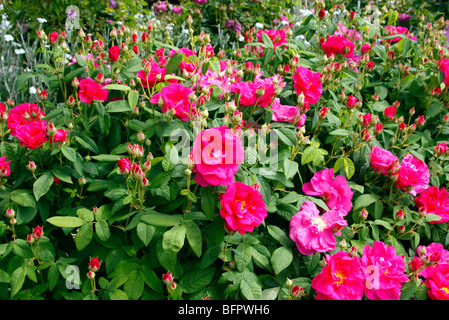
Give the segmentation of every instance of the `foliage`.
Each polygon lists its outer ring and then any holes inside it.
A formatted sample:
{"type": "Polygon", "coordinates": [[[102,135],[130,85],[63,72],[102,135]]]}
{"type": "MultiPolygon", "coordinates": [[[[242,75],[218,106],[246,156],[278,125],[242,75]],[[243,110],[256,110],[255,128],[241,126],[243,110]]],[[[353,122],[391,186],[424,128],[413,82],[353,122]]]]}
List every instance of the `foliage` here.
{"type": "MultiPolygon", "coordinates": [[[[449,179],[447,94],[448,72],[439,62],[449,56],[442,30],[447,26],[444,20],[418,14],[418,24],[409,26],[412,33],[391,34],[384,26],[398,26],[396,7],[365,6],[363,0],[359,11],[354,0],[346,9],[317,1],[315,13],[289,1],[228,1],[220,8],[217,1],[211,1],[181,1],[182,13],[176,14],[171,5],[161,12],[153,8],[147,15],[128,20],[122,12],[129,2],[121,2],[116,9],[125,22],[99,32],[89,21],[114,12],[99,7],[105,4],[79,3],[83,10],[90,8],[79,31],[63,33],[56,21],[62,14],[45,13],[50,31],[36,25],[36,40],[28,71],[18,74],[4,110],[0,108],[0,172],[1,176],[0,212],[6,212],[0,224],[0,298],[5,299],[247,299],[313,299],[321,296],[314,281],[341,250],[352,257],[366,257],[369,248],[381,242],[393,248],[403,265],[402,275],[408,279],[398,283],[399,299],[427,299],[427,287],[419,273],[427,266],[448,261],[430,261],[421,247],[437,243],[448,249],[447,196],[423,210],[418,200],[425,190],[445,188],[449,179]],[[206,129],[226,127],[244,144],[244,158],[230,178],[251,188],[263,197],[256,209],[247,207],[244,199],[228,205],[223,199],[230,186],[199,181],[200,169],[189,155],[196,140],[206,129]],[[338,210],[340,225],[325,228],[334,244],[307,254],[291,233],[293,217],[307,208],[315,206],[320,215],[338,210]],[[241,213],[267,214],[250,232],[240,232],[246,221],[237,221],[235,228],[225,217],[225,205],[241,213]],[[353,56],[347,57],[349,48],[335,55],[327,55],[322,44],[341,31],[353,45],[353,56]],[[375,147],[387,150],[398,160],[387,167],[378,168],[372,159],[375,147]],[[403,181],[406,160],[413,156],[413,171],[419,166],[425,167],[414,183],[403,181]],[[322,185],[314,185],[319,174],[330,168],[332,188],[321,192],[322,185]],[[350,208],[334,207],[330,201],[335,197],[349,199],[350,208]],[[241,32],[226,28],[226,21],[240,19],[241,32]],[[170,98],[175,83],[189,93],[170,98]],[[27,134],[32,126],[44,122],[43,130],[27,134]],[[315,76],[319,94],[308,92],[315,76]],[[27,114],[11,112],[26,103],[27,114]],[[234,85],[245,82],[249,89],[238,91],[234,85]],[[307,86],[296,80],[307,72],[307,86]],[[290,107],[294,114],[276,113],[290,107]],[[37,87],[37,94],[30,94],[30,86],[37,87]],[[245,104],[249,92],[255,100],[245,104]],[[250,12],[264,12],[258,18],[250,12]],[[414,268],[418,256],[422,264],[414,268]]],[[[36,8],[17,1],[10,4],[25,14],[44,14],[36,8]]],[[[128,17],[134,16],[136,6],[129,9],[128,17]]]]}

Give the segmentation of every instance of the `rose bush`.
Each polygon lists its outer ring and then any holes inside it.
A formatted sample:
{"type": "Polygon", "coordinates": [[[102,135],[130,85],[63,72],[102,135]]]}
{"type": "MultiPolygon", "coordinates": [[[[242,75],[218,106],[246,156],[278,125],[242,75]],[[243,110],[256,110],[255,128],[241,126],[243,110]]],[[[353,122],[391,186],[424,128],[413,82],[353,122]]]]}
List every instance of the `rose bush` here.
{"type": "Polygon", "coordinates": [[[137,27],[122,22],[103,35],[82,29],[70,35],[61,30],[36,30],[40,63],[29,67],[33,69],[18,76],[16,89],[29,92],[29,82],[42,84],[28,101],[5,100],[0,106],[0,212],[5,213],[0,223],[0,299],[273,299],[374,299],[378,300],[448,299],[448,192],[446,188],[449,177],[447,66],[449,54],[444,31],[449,22],[420,9],[413,14],[417,24],[397,20],[407,8],[369,4],[360,8],[318,1],[309,9],[297,7],[291,12],[273,2],[251,1],[235,6],[206,0],[184,2],[178,7],[159,0],[137,27]],[[69,42],[76,43],[68,59],[69,42]],[[259,19],[249,12],[264,12],[259,19]]]}

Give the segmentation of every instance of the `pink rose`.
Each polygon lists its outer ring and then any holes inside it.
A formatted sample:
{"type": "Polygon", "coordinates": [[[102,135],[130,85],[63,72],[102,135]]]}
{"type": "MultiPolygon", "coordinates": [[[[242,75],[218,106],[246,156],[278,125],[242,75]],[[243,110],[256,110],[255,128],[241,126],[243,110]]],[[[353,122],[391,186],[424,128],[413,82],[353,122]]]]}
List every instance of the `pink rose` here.
{"type": "MultiPolygon", "coordinates": [[[[389,36],[400,34],[401,34],[405,35],[408,39],[412,40],[416,40],[417,39],[416,36],[412,36],[408,28],[400,26],[395,27],[393,26],[386,26],[385,28],[387,31],[389,36]]],[[[384,39],[384,41],[391,42],[395,43],[400,41],[403,38],[398,36],[398,37],[391,39],[384,39]]]]}
{"type": "Polygon", "coordinates": [[[304,193],[307,195],[318,196],[322,198],[330,209],[341,209],[345,212],[344,216],[352,209],[352,200],[353,192],[349,187],[346,178],[343,176],[339,175],[334,178],[334,173],[333,169],[326,169],[315,173],[310,182],[304,183],[302,188],[304,193]]]}
{"type": "Polygon", "coordinates": [[[437,186],[432,186],[422,191],[414,200],[419,212],[424,212],[427,214],[433,214],[437,215],[441,217],[441,219],[437,221],[433,221],[429,222],[430,224],[441,223],[445,223],[449,221],[449,193],[443,186],[440,190],[437,186]]]}
{"type": "Polygon", "coordinates": [[[237,83],[233,83],[231,86],[231,92],[238,94],[239,94],[239,105],[242,107],[247,106],[251,106],[255,104],[257,100],[257,97],[256,92],[257,88],[253,83],[243,82],[239,82],[237,83]]]}
{"type": "Polygon", "coordinates": [[[58,39],[59,35],[55,30],[54,32],[50,33],[49,38],[50,43],[55,44],[58,39]]]}
{"type": "Polygon", "coordinates": [[[7,124],[8,128],[10,131],[11,135],[16,136],[16,130],[17,126],[31,123],[39,120],[40,116],[44,117],[45,113],[35,104],[31,103],[23,103],[25,104],[18,105],[11,109],[8,115],[7,124]]]}
{"type": "Polygon", "coordinates": [[[406,191],[415,196],[419,193],[428,188],[430,178],[430,174],[427,165],[422,161],[414,157],[410,154],[407,154],[402,160],[400,169],[397,174],[398,178],[396,182],[397,188],[406,191]]]}
{"type": "Polygon", "coordinates": [[[443,82],[446,86],[449,86],[449,59],[447,58],[443,58],[439,60],[437,64],[438,70],[443,72],[444,73],[444,77],[443,82]]]}
{"type": "Polygon", "coordinates": [[[326,265],[319,274],[314,277],[312,281],[312,288],[317,292],[316,299],[319,300],[361,300],[363,297],[363,286],[364,276],[361,269],[361,262],[359,257],[353,257],[344,251],[339,251],[331,256],[327,254],[325,259],[326,265]]]}
{"type": "Polygon", "coordinates": [[[374,241],[371,248],[369,244],[364,247],[361,260],[362,262],[362,268],[365,275],[364,290],[366,296],[372,300],[398,300],[401,293],[401,288],[404,283],[408,281],[408,277],[405,273],[405,262],[403,256],[397,256],[395,248],[392,246],[388,246],[384,243],[380,241],[374,241]]]}
{"type": "Polygon", "coordinates": [[[304,103],[312,104],[316,103],[320,99],[322,92],[322,84],[320,81],[321,73],[317,72],[315,73],[308,69],[301,66],[296,68],[295,72],[292,77],[293,81],[293,85],[296,93],[299,95],[304,94],[304,103]]]}
{"type": "Polygon", "coordinates": [[[393,106],[388,106],[390,107],[386,107],[384,111],[384,116],[387,118],[392,119],[394,115],[395,114],[397,109],[393,106]]]}
{"type": "Polygon", "coordinates": [[[109,53],[108,57],[111,62],[115,62],[118,61],[120,54],[121,49],[120,48],[119,46],[114,46],[108,49],[109,53]]]}
{"type": "Polygon", "coordinates": [[[449,251],[444,249],[443,245],[439,243],[432,243],[426,246],[418,246],[417,251],[420,260],[428,264],[425,269],[420,272],[419,275],[425,278],[427,278],[429,274],[435,266],[442,264],[449,264],[449,251]]]}
{"type": "Polygon", "coordinates": [[[343,210],[337,209],[328,211],[320,216],[320,212],[313,201],[305,201],[302,205],[299,212],[292,217],[290,223],[290,229],[289,236],[297,245],[298,250],[304,255],[314,254],[318,252],[326,252],[334,250],[336,246],[335,234],[340,235],[340,229],[347,225],[347,221],[342,217],[346,214],[343,210]]]}
{"type": "Polygon", "coordinates": [[[239,168],[239,164],[244,160],[245,154],[243,146],[239,137],[232,133],[231,129],[224,126],[203,130],[195,138],[191,153],[194,166],[192,171],[196,173],[194,178],[196,183],[202,186],[215,185],[228,185],[234,182],[234,176],[239,168]]]}
{"type": "Polygon", "coordinates": [[[20,140],[20,144],[30,149],[35,149],[42,146],[42,145],[47,139],[47,126],[45,121],[38,120],[29,124],[22,125],[16,126],[16,137],[20,140]]]}
{"type": "Polygon", "coordinates": [[[372,150],[370,158],[371,165],[374,171],[386,175],[390,175],[396,171],[396,166],[399,166],[399,159],[395,156],[389,151],[375,146],[372,150]]]}
{"type": "Polygon", "coordinates": [[[286,33],[284,29],[278,30],[272,29],[268,30],[264,30],[260,29],[256,35],[258,42],[263,43],[262,37],[262,33],[265,33],[269,37],[273,44],[275,50],[277,46],[287,43],[286,38],[286,33]]]}
{"type": "Polygon", "coordinates": [[[427,293],[430,299],[435,300],[449,300],[449,264],[439,264],[430,270],[433,270],[428,274],[426,279],[424,283],[428,288],[427,293]]]}
{"type": "Polygon", "coordinates": [[[78,95],[81,101],[89,104],[93,102],[95,100],[99,101],[103,101],[107,99],[108,95],[108,91],[105,89],[103,89],[101,85],[92,79],[88,78],[84,79],[79,82],[79,90],[78,95]]]}
{"type": "Polygon", "coordinates": [[[257,190],[252,187],[239,182],[236,182],[229,185],[228,186],[225,193],[220,194],[220,200],[221,206],[220,215],[226,222],[227,228],[238,232],[243,235],[246,232],[252,232],[254,228],[260,225],[267,215],[267,211],[266,206],[262,198],[262,194],[257,190]]]}
{"type": "Polygon", "coordinates": [[[332,55],[340,54],[347,58],[353,57],[355,45],[349,40],[346,37],[342,36],[329,36],[322,45],[322,48],[328,57],[332,55]]]}
{"type": "Polygon", "coordinates": [[[58,142],[65,142],[67,139],[67,134],[69,131],[70,130],[57,129],[57,130],[53,137],[50,137],[49,140],[51,142],[57,143],[58,142]]]}
{"type": "Polygon", "coordinates": [[[10,164],[11,160],[7,161],[6,162],[7,157],[5,156],[0,158],[0,177],[5,177],[9,176],[11,172],[10,169],[10,164]]]}
{"type": "Polygon", "coordinates": [[[273,109],[272,121],[296,123],[296,127],[300,127],[304,125],[306,120],[306,114],[300,114],[300,110],[299,106],[297,107],[285,105],[281,105],[279,97],[275,99],[271,107],[272,111],[273,109]]]}
{"type": "Polygon", "coordinates": [[[190,101],[189,96],[193,92],[190,87],[188,87],[175,83],[174,83],[162,88],[160,93],[154,94],[150,101],[150,102],[155,104],[159,104],[159,98],[162,102],[161,112],[166,112],[172,108],[175,112],[175,116],[183,121],[189,121],[190,118],[196,110],[195,107],[195,103],[190,101]]]}

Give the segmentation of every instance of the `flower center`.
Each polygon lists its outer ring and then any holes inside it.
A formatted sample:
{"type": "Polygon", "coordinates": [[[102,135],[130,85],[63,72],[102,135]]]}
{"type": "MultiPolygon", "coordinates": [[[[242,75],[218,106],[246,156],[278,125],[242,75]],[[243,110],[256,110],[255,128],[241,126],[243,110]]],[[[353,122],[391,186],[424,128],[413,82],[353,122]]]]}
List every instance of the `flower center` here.
{"type": "Polygon", "coordinates": [[[325,229],[327,228],[327,224],[319,215],[311,220],[311,223],[321,232],[325,229]]]}
{"type": "Polygon", "coordinates": [[[344,282],[345,278],[345,276],[343,272],[339,271],[338,271],[335,273],[334,274],[338,279],[339,277],[339,281],[335,281],[334,284],[342,284],[344,282]]]}
{"type": "Polygon", "coordinates": [[[443,287],[439,290],[443,290],[446,294],[449,294],[449,288],[447,287],[443,287]]]}

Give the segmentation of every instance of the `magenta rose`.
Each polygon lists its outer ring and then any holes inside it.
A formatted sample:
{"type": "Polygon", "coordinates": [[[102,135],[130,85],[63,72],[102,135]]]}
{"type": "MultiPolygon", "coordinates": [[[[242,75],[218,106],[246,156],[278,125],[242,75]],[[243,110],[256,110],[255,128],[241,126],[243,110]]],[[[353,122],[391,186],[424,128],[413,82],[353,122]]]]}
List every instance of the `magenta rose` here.
{"type": "Polygon", "coordinates": [[[372,300],[399,300],[402,285],[409,280],[405,272],[405,262],[403,256],[397,256],[395,248],[380,241],[374,241],[371,248],[369,244],[364,247],[361,260],[362,262],[362,268],[365,274],[364,289],[365,295],[372,300]]]}
{"type": "Polygon", "coordinates": [[[351,256],[346,251],[339,251],[332,255],[326,255],[325,261],[326,265],[319,274],[314,277],[312,281],[312,287],[316,292],[316,300],[361,300],[363,297],[363,288],[364,276],[362,271],[360,258],[351,256]]]}
{"type": "Polygon", "coordinates": [[[87,78],[79,81],[79,90],[78,95],[81,101],[90,104],[95,100],[99,101],[103,101],[107,99],[108,95],[108,91],[102,88],[102,85],[98,83],[92,79],[87,78]]]}
{"type": "Polygon", "coordinates": [[[195,138],[191,153],[194,166],[193,171],[195,175],[194,179],[196,183],[202,186],[207,186],[228,185],[234,182],[234,176],[239,168],[239,164],[244,160],[245,154],[243,146],[239,137],[232,133],[231,129],[224,126],[203,130],[195,138]]]}
{"type": "Polygon", "coordinates": [[[428,274],[426,279],[424,283],[428,289],[427,293],[430,299],[435,300],[449,300],[449,264],[439,264],[432,268],[428,274]]]}
{"type": "Polygon", "coordinates": [[[252,232],[254,228],[260,225],[267,215],[267,211],[266,206],[262,198],[262,194],[254,188],[240,182],[236,182],[229,185],[228,186],[225,193],[220,194],[220,200],[221,206],[220,215],[226,222],[226,227],[228,230],[237,231],[242,235],[247,232],[252,232]]]}
{"type": "Polygon", "coordinates": [[[430,221],[429,224],[440,223],[445,223],[449,221],[449,193],[443,186],[440,190],[437,186],[432,186],[422,191],[414,200],[419,212],[424,212],[427,214],[433,214],[437,215],[441,217],[441,219],[436,221],[430,221]]]}
{"type": "Polygon", "coordinates": [[[346,214],[352,209],[352,199],[353,193],[349,186],[345,176],[337,175],[334,180],[334,173],[333,169],[326,169],[315,173],[310,182],[304,183],[302,188],[304,193],[307,195],[318,196],[322,198],[330,209],[342,209],[346,214]]]}
{"type": "Polygon", "coordinates": [[[8,129],[10,130],[11,135],[16,136],[16,130],[17,126],[31,123],[39,120],[40,117],[44,117],[45,113],[35,104],[31,103],[23,103],[25,104],[18,105],[13,108],[9,111],[7,122],[8,129]]]}
{"type": "Polygon", "coordinates": [[[308,69],[301,66],[296,68],[295,72],[292,77],[293,81],[293,85],[296,93],[299,95],[304,94],[304,103],[312,104],[316,103],[320,99],[322,92],[322,84],[320,81],[321,73],[317,72],[315,73],[308,69]]]}
{"type": "Polygon", "coordinates": [[[7,157],[5,156],[0,158],[0,177],[5,177],[9,176],[11,172],[10,169],[10,164],[11,160],[7,161],[6,162],[7,157]]]}
{"type": "Polygon", "coordinates": [[[114,62],[118,61],[120,54],[121,49],[120,48],[119,46],[113,46],[108,50],[109,52],[108,58],[109,58],[111,62],[114,62]]]}
{"type": "Polygon", "coordinates": [[[306,255],[314,254],[318,252],[326,252],[334,250],[336,246],[336,240],[335,235],[341,235],[340,231],[342,227],[347,226],[347,221],[342,217],[346,214],[339,209],[328,211],[320,216],[320,212],[313,201],[305,201],[302,205],[299,212],[292,217],[290,223],[290,229],[289,236],[297,245],[298,250],[303,254],[306,255]]]}
{"type": "Polygon", "coordinates": [[[47,139],[47,125],[45,121],[38,120],[29,124],[22,125],[16,126],[16,137],[20,140],[20,144],[30,149],[35,149],[41,146],[47,139]]]}
{"type": "Polygon", "coordinates": [[[355,45],[349,40],[343,36],[329,36],[322,45],[322,48],[328,57],[332,55],[340,54],[346,58],[350,58],[354,55],[354,51],[355,45]]]}
{"type": "Polygon", "coordinates": [[[156,93],[151,99],[150,102],[155,104],[159,104],[160,98],[162,102],[161,112],[166,112],[171,109],[175,110],[175,116],[183,121],[189,121],[189,118],[193,115],[196,110],[195,107],[195,103],[190,101],[189,96],[193,92],[190,87],[188,87],[175,83],[174,83],[162,88],[160,93],[156,93]]]}
{"type": "Polygon", "coordinates": [[[374,171],[385,175],[389,175],[395,172],[396,168],[399,164],[399,159],[395,156],[389,151],[378,147],[373,147],[370,158],[371,165],[374,171]]]}
{"type": "Polygon", "coordinates": [[[419,193],[428,188],[430,178],[430,174],[427,165],[422,161],[414,157],[410,154],[407,154],[402,160],[400,168],[397,173],[398,178],[396,182],[397,188],[406,191],[415,196],[419,193]]]}
{"type": "Polygon", "coordinates": [[[272,111],[273,109],[272,121],[296,123],[296,127],[300,127],[304,125],[306,120],[306,114],[300,114],[300,108],[298,107],[286,105],[280,105],[280,98],[276,98],[271,106],[272,111]]]}

